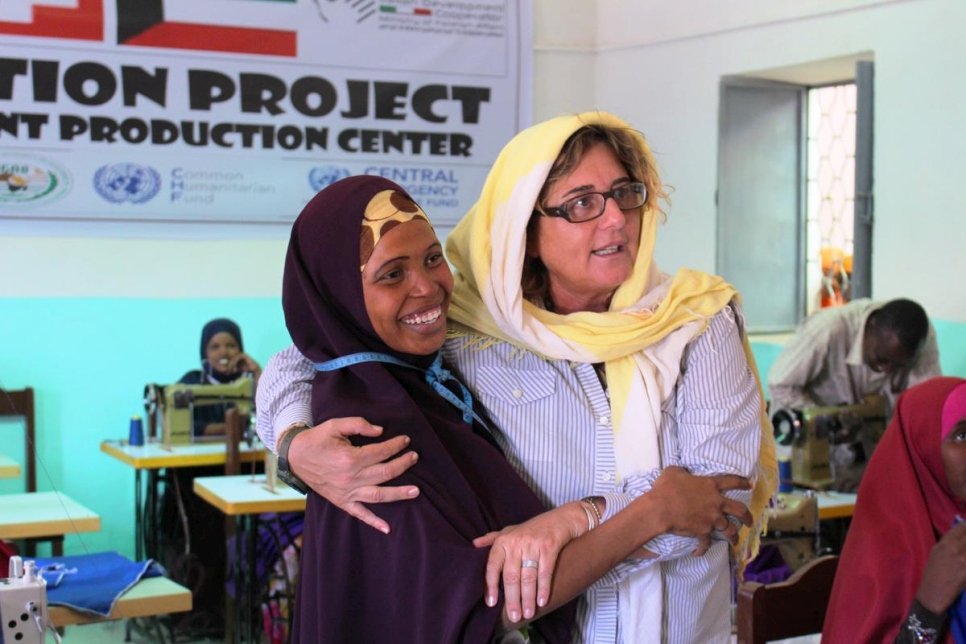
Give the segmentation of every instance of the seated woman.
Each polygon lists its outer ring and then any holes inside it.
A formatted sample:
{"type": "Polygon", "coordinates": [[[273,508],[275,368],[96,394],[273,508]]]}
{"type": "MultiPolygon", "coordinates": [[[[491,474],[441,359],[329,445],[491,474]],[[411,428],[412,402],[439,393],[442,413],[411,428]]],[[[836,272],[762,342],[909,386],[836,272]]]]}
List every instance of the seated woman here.
{"type": "MultiPolygon", "coordinates": [[[[225,580],[230,567],[226,558],[224,520],[222,513],[192,492],[192,482],[195,477],[224,475],[223,465],[183,468],[168,468],[165,473],[165,484],[161,507],[161,548],[159,558],[175,580],[188,586],[193,592],[193,611],[178,618],[177,628],[195,636],[220,637],[223,631],[225,580]]],[[[261,373],[261,366],[244,351],[240,327],[228,318],[217,318],[206,323],[202,329],[200,347],[201,368],[187,371],[178,382],[185,384],[227,384],[247,374],[257,380],[261,373]]],[[[193,436],[198,437],[216,437],[225,434],[225,414],[233,403],[217,403],[195,406],[193,418],[193,436]]],[[[274,550],[268,556],[272,565],[279,556],[274,550]]]]}
{"type": "MultiPolygon", "coordinates": [[[[224,384],[229,383],[247,374],[253,377],[256,385],[261,372],[261,367],[257,362],[244,352],[240,327],[233,321],[226,318],[217,318],[208,322],[202,329],[200,355],[202,363],[202,369],[188,371],[178,382],[184,384],[224,384]]],[[[225,434],[224,416],[231,404],[214,404],[195,407],[194,412],[194,436],[209,436],[225,434]]]]}
{"type": "Polygon", "coordinates": [[[907,390],[897,401],[896,413],[871,458],[858,492],[858,503],[840,558],[821,640],[829,642],[894,642],[911,643],[954,641],[943,634],[948,630],[957,633],[955,642],[966,642],[963,592],[966,588],[966,473],[966,380],[959,378],[934,378],[907,390]]]}
{"type": "MultiPolygon", "coordinates": [[[[600,525],[591,503],[576,500],[544,513],[542,503],[505,459],[468,391],[440,364],[454,279],[426,215],[397,184],[375,176],[346,178],[322,190],[304,209],[293,226],[284,272],[283,305],[287,326],[298,350],[316,365],[310,401],[314,421],[361,415],[384,429],[384,438],[407,434],[419,461],[399,477],[402,483],[419,486],[420,496],[409,502],[386,505],[385,512],[393,527],[389,535],[373,530],[311,491],[308,500],[292,642],[485,642],[520,625],[519,614],[507,615],[495,594],[481,596],[490,548],[476,546],[473,540],[487,534],[494,550],[503,547],[507,534],[524,547],[507,549],[507,568],[551,585],[549,600],[541,606],[529,628],[551,643],[572,640],[573,605],[560,608],[596,579],[656,535],[668,531],[705,538],[731,514],[750,524],[750,514],[741,502],[696,492],[680,468],[669,468],[656,480],[652,493],[639,498],[617,517],[600,525]],[[546,557],[564,543],[556,569],[546,557]]],[[[355,446],[372,444],[373,438],[352,436],[355,446]]],[[[739,477],[733,477],[731,488],[748,487],[739,477]]]]}

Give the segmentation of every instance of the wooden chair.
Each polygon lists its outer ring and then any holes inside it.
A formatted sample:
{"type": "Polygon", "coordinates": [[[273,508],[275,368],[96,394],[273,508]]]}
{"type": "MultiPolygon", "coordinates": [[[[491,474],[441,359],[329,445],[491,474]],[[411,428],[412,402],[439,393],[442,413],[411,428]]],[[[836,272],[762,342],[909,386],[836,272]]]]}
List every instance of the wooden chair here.
{"type": "MultiPolygon", "coordinates": [[[[35,413],[34,390],[30,387],[19,390],[8,390],[0,389],[0,417],[23,418],[24,425],[25,492],[32,493],[37,491],[36,470],[35,413]]],[[[24,541],[24,555],[31,557],[36,555],[36,543],[40,541],[52,541],[52,554],[57,555],[62,553],[63,537],[48,539],[28,539],[24,541]]]]}
{"type": "Polygon", "coordinates": [[[8,390],[0,389],[0,417],[23,417],[25,425],[24,453],[25,463],[25,492],[36,492],[35,421],[34,391],[31,387],[20,390],[8,390]]]}
{"type": "Polygon", "coordinates": [[[822,628],[838,562],[838,555],[825,555],[814,559],[802,566],[786,581],[767,585],[756,582],[744,582],[739,586],[737,606],[737,643],[742,644],[757,644],[820,632],[822,628]]]}

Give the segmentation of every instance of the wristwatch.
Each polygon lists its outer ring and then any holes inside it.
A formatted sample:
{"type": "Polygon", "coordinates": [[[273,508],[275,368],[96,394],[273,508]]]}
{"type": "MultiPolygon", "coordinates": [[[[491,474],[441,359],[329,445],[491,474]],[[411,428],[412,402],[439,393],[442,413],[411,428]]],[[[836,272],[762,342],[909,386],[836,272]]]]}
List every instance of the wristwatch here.
{"type": "Polygon", "coordinates": [[[303,494],[307,494],[309,490],[308,486],[291,471],[288,454],[291,443],[296,436],[310,428],[308,425],[302,424],[291,427],[284,433],[277,447],[277,474],[278,478],[297,491],[303,494]]]}

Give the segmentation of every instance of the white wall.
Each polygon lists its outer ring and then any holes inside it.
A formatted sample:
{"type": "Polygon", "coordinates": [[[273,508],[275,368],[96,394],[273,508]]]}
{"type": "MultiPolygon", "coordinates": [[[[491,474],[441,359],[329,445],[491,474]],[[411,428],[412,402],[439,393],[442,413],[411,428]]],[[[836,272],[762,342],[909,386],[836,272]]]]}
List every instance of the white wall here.
{"type": "MultiPolygon", "coordinates": [[[[674,3],[615,0],[535,0],[534,118],[539,120],[563,113],[598,108],[614,111],[642,129],[653,145],[667,182],[674,187],[669,223],[662,230],[657,256],[666,270],[685,265],[714,270],[718,86],[721,77],[872,51],[876,62],[875,149],[876,211],[873,268],[875,297],[906,295],[918,298],[934,316],[966,322],[966,298],[952,290],[954,282],[940,278],[943,271],[965,272],[960,239],[966,215],[966,198],[961,187],[963,130],[961,119],[966,90],[961,82],[966,64],[966,40],[960,34],[966,19],[966,4],[960,0],[790,0],[778,3],[753,0],[691,0],[674,3]]],[[[158,238],[158,230],[143,229],[138,242],[77,235],[70,229],[47,238],[17,236],[11,222],[0,222],[0,275],[30,275],[26,280],[0,280],[0,296],[68,296],[103,295],[171,297],[190,284],[188,297],[266,296],[278,294],[287,230],[254,232],[240,240],[184,241],[158,238]],[[243,278],[228,282],[212,266],[241,266],[243,278]]]]}
{"type": "Polygon", "coordinates": [[[718,94],[721,77],[872,51],[876,65],[874,130],[875,222],[873,245],[873,297],[909,296],[920,301],[934,317],[966,322],[966,297],[963,286],[949,276],[966,274],[962,237],[966,229],[966,197],[962,188],[963,156],[966,129],[962,122],[966,91],[961,79],[966,68],[966,43],[960,26],[966,22],[966,4],[960,0],[910,0],[889,2],[801,0],[779,3],[738,0],[724,3],[708,0],[673,3],[637,2],[602,1],[598,18],[600,48],[595,59],[598,107],[617,113],[644,131],[653,145],[666,181],[675,187],[669,221],[662,231],[657,256],[665,270],[683,266],[715,270],[715,198],[717,163],[718,94]]]}

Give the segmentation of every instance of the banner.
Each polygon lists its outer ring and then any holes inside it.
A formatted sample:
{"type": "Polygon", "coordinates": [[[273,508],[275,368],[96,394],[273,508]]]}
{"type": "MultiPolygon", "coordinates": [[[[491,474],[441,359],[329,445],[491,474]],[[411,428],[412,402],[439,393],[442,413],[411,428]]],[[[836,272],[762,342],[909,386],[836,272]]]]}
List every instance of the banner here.
{"type": "Polygon", "coordinates": [[[530,121],[531,19],[529,1],[495,0],[5,0],[0,3],[0,219],[289,223],[320,188],[351,174],[381,175],[403,185],[439,225],[456,222],[476,199],[488,168],[505,142],[530,121]]]}

